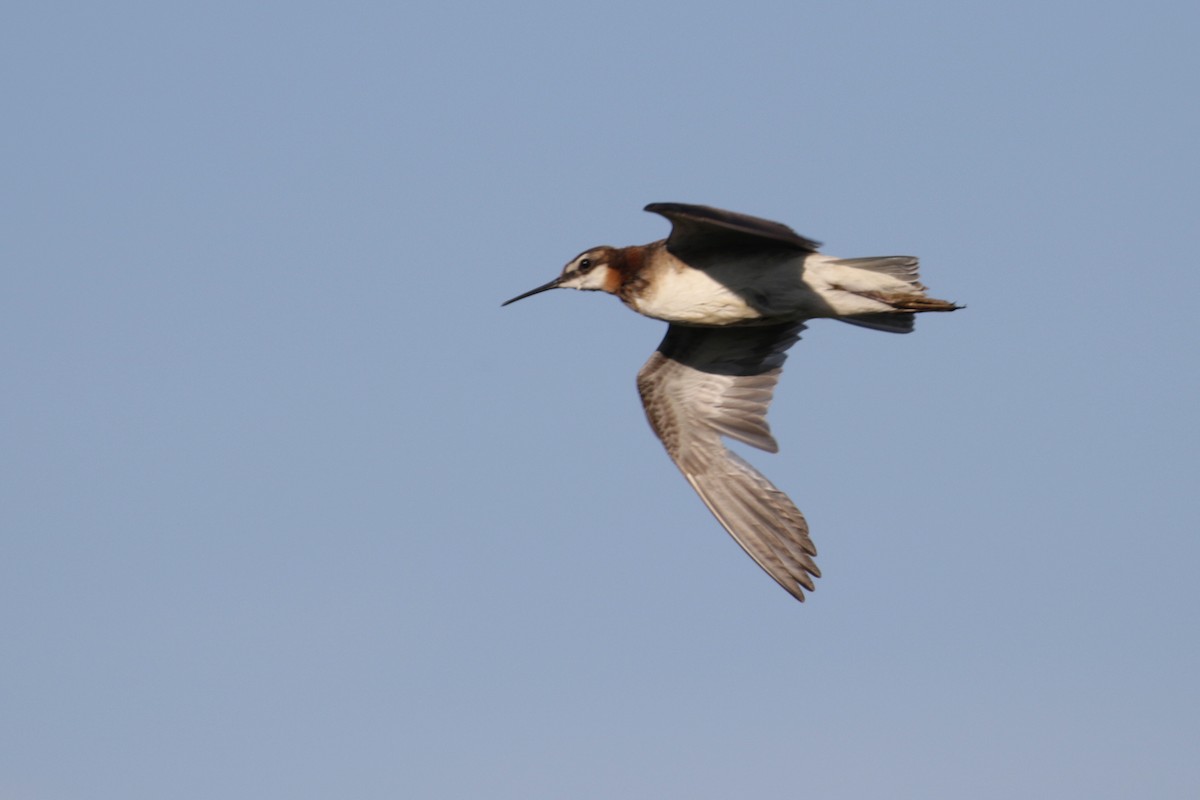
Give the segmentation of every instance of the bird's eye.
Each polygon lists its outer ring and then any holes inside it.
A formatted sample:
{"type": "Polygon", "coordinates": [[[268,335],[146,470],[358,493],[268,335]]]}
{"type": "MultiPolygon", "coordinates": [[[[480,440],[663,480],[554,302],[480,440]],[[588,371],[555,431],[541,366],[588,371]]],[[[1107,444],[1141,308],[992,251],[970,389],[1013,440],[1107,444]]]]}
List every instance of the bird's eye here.
{"type": "Polygon", "coordinates": [[[592,260],[587,258],[582,258],[578,264],[578,272],[585,273],[589,271],[593,268],[594,264],[592,260]]]}

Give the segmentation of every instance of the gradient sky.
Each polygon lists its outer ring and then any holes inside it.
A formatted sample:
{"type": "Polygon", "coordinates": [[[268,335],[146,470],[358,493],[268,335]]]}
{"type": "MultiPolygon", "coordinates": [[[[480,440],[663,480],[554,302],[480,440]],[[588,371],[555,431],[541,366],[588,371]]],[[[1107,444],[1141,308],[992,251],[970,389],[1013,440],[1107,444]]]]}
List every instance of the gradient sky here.
{"type": "Polygon", "coordinates": [[[0,798],[18,800],[304,798],[1194,798],[1200,795],[1200,664],[1197,303],[1200,206],[1200,8],[1193,2],[617,3],[15,3],[0,14],[2,212],[0,538],[0,798]],[[824,576],[807,604],[796,604],[735,546],[677,473],[644,422],[633,379],[664,330],[605,296],[552,292],[501,310],[500,301],[546,281],[586,246],[651,242],[668,226],[640,208],[653,200],[705,203],[783,221],[839,256],[918,254],[930,293],[968,305],[903,337],[817,321],[792,351],[770,418],[783,452],[748,454],[808,515],[824,576]]]}

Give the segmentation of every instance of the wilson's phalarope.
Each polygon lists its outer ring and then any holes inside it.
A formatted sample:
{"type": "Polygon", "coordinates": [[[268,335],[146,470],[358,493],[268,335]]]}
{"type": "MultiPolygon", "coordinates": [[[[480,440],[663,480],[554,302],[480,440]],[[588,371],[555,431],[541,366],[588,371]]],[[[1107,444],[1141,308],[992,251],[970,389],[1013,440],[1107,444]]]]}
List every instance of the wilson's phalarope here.
{"type": "Polygon", "coordinates": [[[819,245],[782,224],[709,207],[674,203],[654,203],[644,209],[664,216],[673,224],[669,238],[646,245],[590,248],[571,260],[555,280],[509,300],[504,305],[556,287],[604,291],[617,296],[635,312],[670,323],[664,340],[638,374],[638,387],[648,420],[670,456],[716,518],[741,546],[782,587],[801,602],[820,574],[804,517],[787,496],[721,442],[722,435],[772,453],[779,449],[764,418],[789,347],[797,341],[807,319],[830,318],[893,333],[910,333],[916,312],[956,310],[956,304],[927,297],[918,277],[918,258],[907,256],[839,259],[817,253],[819,245]]]}

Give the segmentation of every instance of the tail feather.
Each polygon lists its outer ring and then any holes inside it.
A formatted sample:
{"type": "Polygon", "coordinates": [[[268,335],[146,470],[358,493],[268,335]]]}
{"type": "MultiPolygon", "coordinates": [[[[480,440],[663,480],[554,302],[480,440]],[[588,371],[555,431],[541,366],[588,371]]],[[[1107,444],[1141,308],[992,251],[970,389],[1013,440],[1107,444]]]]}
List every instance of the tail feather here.
{"type": "Polygon", "coordinates": [[[850,324],[866,328],[892,333],[909,333],[914,330],[915,314],[910,311],[900,311],[898,312],[884,312],[842,316],[836,319],[850,324]]]}
{"type": "Polygon", "coordinates": [[[916,312],[926,312],[930,311],[945,312],[957,310],[960,306],[952,302],[920,295],[892,296],[886,299],[895,309],[916,312]]]}
{"type": "Polygon", "coordinates": [[[914,256],[882,256],[877,257],[842,259],[835,261],[836,265],[885,275],[903,283],[908,287],[885,288],[880,286],[868,288],[843,286],[845,290],[889,306],[891,310],[872,313],[850,314],[838,317],[842,322],[893,333],[908,333],[913,330],[915,313],[936,311],[943,312],[962,308],[955,303],[925,296],[926,287],[919,282],[919,260],[914,256]]]}
{"type": "Polygon", "coordinates": [[[919,261],[917,257],[911,256],[881,256],[859,258],[839,259],[833,263],[843,266],[882,273],[910,283],[915,283],[918,278],[919,261]]]}

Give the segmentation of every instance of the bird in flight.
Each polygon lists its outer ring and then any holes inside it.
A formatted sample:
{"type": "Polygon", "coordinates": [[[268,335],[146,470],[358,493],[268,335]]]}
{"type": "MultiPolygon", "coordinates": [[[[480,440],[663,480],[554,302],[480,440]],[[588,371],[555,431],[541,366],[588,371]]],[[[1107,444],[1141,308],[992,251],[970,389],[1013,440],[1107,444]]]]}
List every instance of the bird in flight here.
{"type": "Polygon", "coordinates": [[[723,445],[723,436],[769,452],[779,451],[765,417],[787,353],[811,318],[830,318],[886,332],[911,333],[916,313],[954,311],[960,305],[928,297],[918,278],[918,259],[909,255],[840,259],[818,253],[819,244],[779,223],[706,206],[656,202],[644,208],[669,220],[673,228],[668,238],[645,245],[592,247],[570,260],[556,279],[504,302],[503,306],[556,287],[612,293],[635,312],[670,323],[663,341],[638,374],[637,385],[649,423],[676,465],[718,521],[756,563],[796,599],[802,601],[820,574],[805,518],[791,500],[748,463],[723,445]]]}

